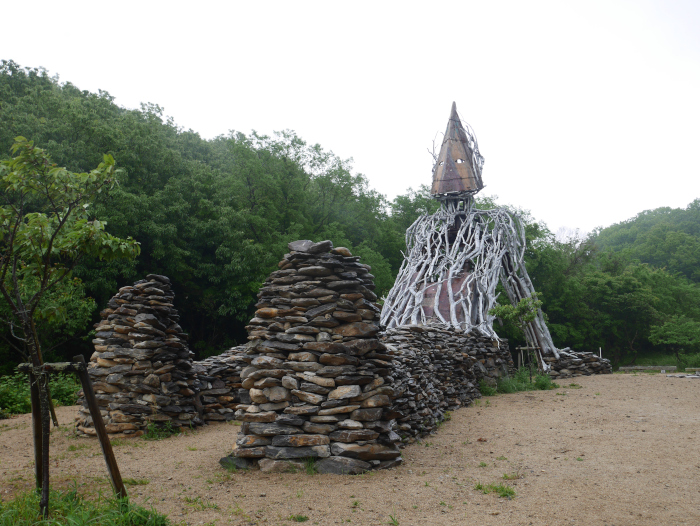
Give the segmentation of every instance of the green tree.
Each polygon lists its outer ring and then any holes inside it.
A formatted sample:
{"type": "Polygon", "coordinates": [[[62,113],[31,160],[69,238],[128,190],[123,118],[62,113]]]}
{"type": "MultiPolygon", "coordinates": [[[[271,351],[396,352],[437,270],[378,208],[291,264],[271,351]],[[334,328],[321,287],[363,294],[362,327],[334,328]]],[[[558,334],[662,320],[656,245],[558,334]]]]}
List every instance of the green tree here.
{"type": "MultiPolygon", "coordinates": [[[[74,173],[53,164],[44,150],[35,147],[31,141],[18,137],[12,148],[13,159],[0,162],[0,292],[11,315],[5,321],[13,328],[12,333],[21,343],[34,367],[42,365],[42,344],[36,324],[37,316],[46,316],[47,303],[41,301],[65,284],[76,264],[86,255],[103,260],[137,256],[139,251],[138,243],[130,239],[120,239],[106,232],[104,223],[89,216],[89,205],[97,195],[110,189],[116,182],[115,160],[108,154],[96,169],[85,173],[74,173]]],[[[40,375],[38,381],[43,441],[42,464],[44,477],[40,507],[44,517],[48,512],[48,464],[50,398],[45,375],[40,375]]]]}

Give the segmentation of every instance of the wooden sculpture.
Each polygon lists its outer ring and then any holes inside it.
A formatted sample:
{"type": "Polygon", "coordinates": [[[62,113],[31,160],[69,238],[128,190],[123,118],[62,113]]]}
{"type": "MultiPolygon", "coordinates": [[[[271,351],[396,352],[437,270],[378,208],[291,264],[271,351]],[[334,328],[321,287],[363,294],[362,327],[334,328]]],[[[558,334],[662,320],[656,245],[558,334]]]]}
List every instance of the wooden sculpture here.
{"type": "MultiPolygon", "coordinates": [[[[474,331],[493,338],[498,338],[493,329],[494,316],[488,313],[495,306],[497,297],[496,288],[500,279],[510,302],[514,305],[536,294],[524,264],[525,238],[523,226],[517,215],[505,209],[481,210],[474,208],[473,196],[483,188],[481,174],[484,160],[479,152],[476,138],[471,128],[461,123],[454,102],[445,135],[433,169],[432,197],[440,201],[440,209],[433,214],[423,214],[406,231],[407,251],[395,283],[385,300],[380,322],[388,328],[410,324],[431,325],[468,332],[474,331]]],[[[559,360],[559,354],[553,343],[541,310],[537,309],[535,319],[523,327],[528,345],[535,350],[540,368],[545,371],[550,367],[543,358],[546,354],[559,360]]]]}

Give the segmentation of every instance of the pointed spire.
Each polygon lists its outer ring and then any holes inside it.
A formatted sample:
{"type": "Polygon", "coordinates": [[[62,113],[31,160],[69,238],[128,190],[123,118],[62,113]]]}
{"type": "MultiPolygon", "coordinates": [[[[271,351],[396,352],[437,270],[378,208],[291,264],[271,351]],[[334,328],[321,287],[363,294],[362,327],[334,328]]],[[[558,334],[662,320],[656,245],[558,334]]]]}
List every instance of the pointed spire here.
{"type": "Polygon", "coordinates": [[[434,196],[449,194],[458,197],[474,194],[482,189],[481,168],[483,164],[483,159],[479,152],[475,136],[469,127],[465,129],[458,116],[455,102],[453,102],[450,116],[441,149],[436,163],[433,170],[433,181],[431,193],[434,196]]]}

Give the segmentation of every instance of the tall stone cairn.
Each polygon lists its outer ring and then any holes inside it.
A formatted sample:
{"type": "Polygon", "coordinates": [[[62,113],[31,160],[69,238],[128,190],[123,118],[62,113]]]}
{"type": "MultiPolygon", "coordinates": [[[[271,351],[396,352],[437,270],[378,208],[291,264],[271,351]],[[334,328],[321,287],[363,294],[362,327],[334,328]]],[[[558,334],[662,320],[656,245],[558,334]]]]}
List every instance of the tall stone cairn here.
{"type": "Polygon", "coordinates": [[[391,406],[394,393],[391,363],[372,357],[386,348],[377,338],[379,313],[370,266],[362,264],[345,248],[334,249],[331,241],[315,243],[305,240],[289,243],[289,252],[279,264],[279,270],[271,274],[260,291],[256,314],[247,327],[250,342],[243,356],[249,365],[241,371],[242,388],[249,390],[250,404],[239,404],[235,416],[243,422],[233,452],[221,462],[246,468],[257,466],[266,471],[283,471],[304,458],[318,458],[317,469],[323,473],[358,473],[369,469],[388,467],[400,463],[399,436],[391,430],[392,420],[384,412],[391,406]]]}
{"type": "MultiPolygon", "coordinates": [[[[192,368],[193,354],[186,344],[187,336],[177,322],[179,317],[173,305],[174,297],[168,277],[150,274],[145,279],[120,289],[100,314],[102,319],[96,326],[97,333],[93,343],[95,347],[88,369],[108,433],[120,437],[133,437],[142,435],[147,424],[170,422],[172,426],[188,426],[202,423],[195,407],[196,380],[192,368]]],[[[82,404],[76,425],[79,434],[95,435],[95,430],[85,401],[82,397],[78,402],[82,404]]]]}

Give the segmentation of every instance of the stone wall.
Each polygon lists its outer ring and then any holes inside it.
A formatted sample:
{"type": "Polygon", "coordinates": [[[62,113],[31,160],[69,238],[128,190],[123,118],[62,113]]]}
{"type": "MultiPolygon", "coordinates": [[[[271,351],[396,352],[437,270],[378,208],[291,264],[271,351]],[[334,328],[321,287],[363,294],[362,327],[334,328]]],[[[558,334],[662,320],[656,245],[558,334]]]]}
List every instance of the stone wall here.
{"type": "Polygon", "coordinates": [[[553,379],[562,378],[567,378],[585,375],[600,374],[612,374],[612,365],[608,359],[602,358],[591,352],[577,352],[569,350],[559,350],[560,358],[559,360],[553,357],[545,356],[544,359],[551,367],[549,374],[553,379]]]}
{"type": "MultiPolygon", "coordinates": [[[[93,342],[95,350],[90,360],[88,369],[107,430],[113,436],[138,436],[144,433],[144,428],[151,422],[169,422],[175,426],[187,426],[201,423],[195,405],[196,379],[193,370],[192,354],[186,343],[187,336],[177,322],[179,317],[173,305],[174,295],[167,277],[149,274],[146,279],[120,289],[100,314],[103,319],[96,326],[96,336],[93,342]]],[[[76,420],[78,433],[94,436],[95,432],[85,399],[81,398],[82,407],[76,420]]]]}
{"type": "Polygon", "coordinates": [[[394,427],[404,443],[413,442],[416,437],[422,437],[434,432],[445,418],[445,413],[469,404],[481,395],[478,389],[478,382],[482,379],[494,384],[498,378],[512,374],[514,367],[506,340],[493,340],[479,335],[467,334],[426,326],[405,326],[388,330],[382,334],[381,339],[387,349],[381,357],[392,362],[395,396],[389,416],[396,419],[394,427]]]}

